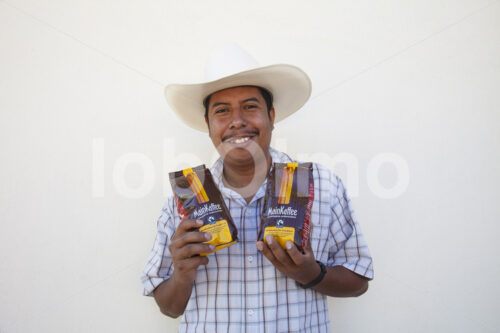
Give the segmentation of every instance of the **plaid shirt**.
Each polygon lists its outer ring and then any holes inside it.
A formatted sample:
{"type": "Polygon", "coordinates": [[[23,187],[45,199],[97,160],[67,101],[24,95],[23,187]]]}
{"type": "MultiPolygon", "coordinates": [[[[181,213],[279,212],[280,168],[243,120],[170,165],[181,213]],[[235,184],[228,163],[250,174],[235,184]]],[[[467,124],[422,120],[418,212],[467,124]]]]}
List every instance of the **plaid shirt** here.
{"type": "MultiPolygon", "coordinates": [[[[224,186],[222,180],[223,163],[220,158],[211,169],[215,182],[221,191],[238,231],[239,241],[234,245],[220,250],[209,256],[209,264],[199,267],[192,293],[180,323],[179,332],[329,332],[329,316],[326,296],[312,289],[305,290],[297,287],[295,281],[282,274],[256,249],[256,242],[267,180],[248,204],[239,194],[224,186]]],[[[314,186],[314,199],[311,215],[311,243],[316,259],[328,266],[341,265],[369,279],[373,278],[372,259],[358,224],[342,181],[329,170],[318,164],[313,164],[314,186]]],[[[172,275],[174,269],[168,246],[170,240],[180,222],[173,196],[164,205],[157,224],[158,231],[154,245],[141,279],[144,286],[144,295],[151,296],[154,289],[172,275]]],[[[273,163],[293,162],[287,155],[270,148],[273,163]]]]}

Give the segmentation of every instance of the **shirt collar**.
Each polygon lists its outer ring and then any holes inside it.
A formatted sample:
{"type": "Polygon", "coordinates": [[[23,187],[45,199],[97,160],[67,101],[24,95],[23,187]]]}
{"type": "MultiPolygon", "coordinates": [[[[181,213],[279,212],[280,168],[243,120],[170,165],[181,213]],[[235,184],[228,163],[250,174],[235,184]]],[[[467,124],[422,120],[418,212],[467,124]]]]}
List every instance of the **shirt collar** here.
{"type": "MultiPolygon", "coordinates": [[[[244,206],[248,205],[247,204],[243,197],[240,194],[233,190],[224,186],[222,179],[223,171],[223,161],[220,156],[219,159],[214,163],[210,169],[215,183],[220,190],[223,196],[233,200],[244,206]]],[[[295,162],[286,154],[269,147],[269,150],[272,161],[271,163],[284,163],[295,162]]],[[[249,205],[255,201],[265,196],[265,189],[267,182],[267,177],[252,199],[249,205]]]]}

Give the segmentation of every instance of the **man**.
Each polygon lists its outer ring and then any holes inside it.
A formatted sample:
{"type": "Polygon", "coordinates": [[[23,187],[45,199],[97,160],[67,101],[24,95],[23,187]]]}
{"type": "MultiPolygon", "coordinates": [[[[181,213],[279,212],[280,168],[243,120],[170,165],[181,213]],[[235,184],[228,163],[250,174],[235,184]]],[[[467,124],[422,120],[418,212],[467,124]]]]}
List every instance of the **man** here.
{"type": "Polygon", "coordinates": [[[315,194],[311,217],[312,227],[310,241],[303,254],[292,242],[287,242],[285,250],[269,235],[265,242],[256,241],[268,175],[273,162],[285,163],[294,161],[288,156],[269,147],[275,122],[298,110],[310,96],[310,80],[304,72],[294,66],[277,65],[260,68],[248,65],[249,57],[233,45],[214,55],[221,68],[231,67],[232,74],[222,70],[217,79],[198,85],[169,85],[166,90],[167,99],[173,108],[189,126],[202,130],[208,130],[209,136],[221,156],[211,169],[215,182],[222,194],[238,230],[239,242],[233,245],[215,252],[213,246],[203,243],[210,239],[210,235],[196,230],[200,226],[195,219],[180,221],[173,198],[167,201],[158,222],[158,234],[148,263],[143,273],[144,295],[153,296],[164,314],[174,317],[184,314],[178,331],[187,332],[293,332],[329,332],[329,318],[326,296],[348,297],[362,295],[368,289],[368,280],[373,278],[372,260],[354,215],[342,181],[331,172],[320,165],[313,164],[315,194]],[[236,61],[247,66],[235,66],[236,61]],[[207,256],[198,256],[208,252],[214,252],[207,256]]]}

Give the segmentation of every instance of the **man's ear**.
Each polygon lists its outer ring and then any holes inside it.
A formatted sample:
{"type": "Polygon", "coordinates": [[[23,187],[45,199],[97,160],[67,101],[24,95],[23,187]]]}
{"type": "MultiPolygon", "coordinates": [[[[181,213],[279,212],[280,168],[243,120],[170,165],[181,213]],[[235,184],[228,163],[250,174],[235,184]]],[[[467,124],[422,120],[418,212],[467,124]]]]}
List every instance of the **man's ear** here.
{"type": "Polygon", "coordinates": [[[274,107],[272,107],[269,112],[269,117],[271,122],[272,128],[273,130],[274,128],[274,123],[275,115],[275,111],[274,107]]]}
{"type": "Polygon", "coordinates": [[[206,114],[204,117],[206,125],[207,125],[209,136],[210,134],[210,128],[209,124],[208,117],[206,114]]]}

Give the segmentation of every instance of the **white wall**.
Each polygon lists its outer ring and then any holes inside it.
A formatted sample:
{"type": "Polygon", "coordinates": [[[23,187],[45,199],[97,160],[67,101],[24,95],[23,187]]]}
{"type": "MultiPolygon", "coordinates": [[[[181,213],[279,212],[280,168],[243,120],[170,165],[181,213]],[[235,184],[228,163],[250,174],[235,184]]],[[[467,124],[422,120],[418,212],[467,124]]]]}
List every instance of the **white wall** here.
{"type": "MultiPolygon", "coordinates": [[[[199,161],[210,163],[214,151],[208,138],[187,128],[175,118],[163,98],[163,86],[168,83],[202,81],[206,54],[214,45],[234,40],[254,55],[262,64],[291,63],[302,67],[313,78],[313,97],[304,109],[276,126],[275,143],[293,155],[322,161],[347,178],[358,218],[374,257],[375,277],[367,294],[358,299],[330,299],[333,332],[496,332],[500,326],[500,291],[499,231],[500,141],[500,2],[479,0],[407,1],[175,1],[67,1],[1,0],[0,5],[0,255],[0,332],[175,332],[177,321],[161,316],[152,299],[141,296],[140,274],[153,242],[157,218],[169,188],[165,173],[199,161]],[[386,152],[397,155],[409,169],[409,185],[403,193],[392,199],[383,198],[368,186],[369,161],[386,152]],[[334,162],[335,157],[349,156],[359,167],[358,173],[334,162]],[[120,163],[136,159],[138,152],[144,165],[130,164],[122,178],[117,172],[120,163]],[[129,195],[142,186],[142,198],[129,198],[119,185],[130,186],[129,195]],[[150,190],[143,174],[150,175],[150,190]]],[[[385,163],[378,171],[380,186],[391,187],[402,181],[393,163],[385,163]]]]}

